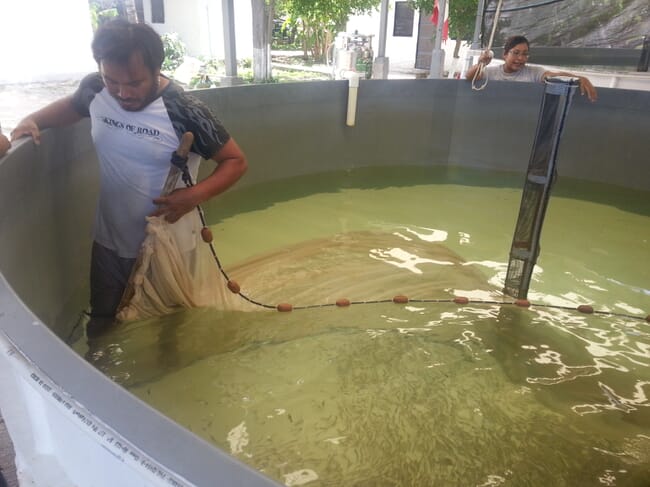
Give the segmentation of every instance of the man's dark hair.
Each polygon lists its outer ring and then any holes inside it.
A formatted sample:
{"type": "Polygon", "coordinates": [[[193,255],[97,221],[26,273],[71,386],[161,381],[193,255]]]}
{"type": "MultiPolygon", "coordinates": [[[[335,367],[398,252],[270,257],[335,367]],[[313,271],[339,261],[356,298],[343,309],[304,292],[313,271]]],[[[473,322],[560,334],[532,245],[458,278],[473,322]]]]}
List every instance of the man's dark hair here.
{"type": "Polygon", "coordinates": [[[526,37],[520,35],[516,35],[508,38],[505,43],[504,48],[504,54],[506,54],[514,47],[519,44],[525,43],[528,47],[529,46],[529,42],[526,37]]]}
{"type": "Polygon", "coordinates": [[[141,52],[144,64],[153,72],[161,67],[164,60],[164,48],[162,40],[156,31],[148,25],[140,23],[131,23],[121,17],[105,22],[96,32],[92,44],[92,50],[95,61],[99,64],[103,61],[126,65],[134,52],[141,52]]]}

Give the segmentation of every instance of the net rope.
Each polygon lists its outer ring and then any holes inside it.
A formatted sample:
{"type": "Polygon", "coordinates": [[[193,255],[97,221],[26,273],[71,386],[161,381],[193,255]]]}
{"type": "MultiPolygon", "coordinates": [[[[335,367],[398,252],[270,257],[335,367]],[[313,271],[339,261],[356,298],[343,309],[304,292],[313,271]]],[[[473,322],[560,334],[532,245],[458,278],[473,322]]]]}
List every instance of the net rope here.
{"type": "MultiPolygon", "coordinates": [[[[486,64],[480,61],[479,61],[477,70],[476,70],[472,79],[472,89],[476,91],[482,90],[487,86],[488,82],[487,76],[484,80],[484,83],[478,86],[477,81],[482,78],[485,70],[486,64]]],[[[491,33],[488,44],[485,51],[491,51],[501,10],[503,0],[499,0],[497,5],[492,27],[491,33]]]]}
{"type": "MultiPolygon", "coordinates": [[[[184,307],[196,307],[209,306],[224,310],[251,311],[258,309],[275,310],[282,312],[332,307],[347,307],[353,305],[366,305],[390,303],[401,304],[415,303],[422,304],[433,304],[454,303],[458,305],[483,305],[514,306],[527,308],[531,306],[568,311],[578,311],[582,313],[650,321],[650,314],[646,317],[603,310],[595,310],[591,305],[568,306],[543,303],[533,303],[526,299],[494,300],[476,299],[460,296],[445,298],[410,298],[401,294],[387,299],[357,300],[339,299],[335,301],[294,306],[289,303],[272,304],[259,301],[241,291],[239,284],[232,280],[220,261],[212,240],[198,237],[204,232],[194,229],[192,233],[197,241],[195,251],[203,255],[194,261],[200,261],[200,266],[204,272],[189,278],[190,272],[185,273],[178,269],[172,279],[179,275],[180,283],[167,283],[157,274],[167,257],[160,256],[164,261],[156,263],[156,252],[169,252],[180,262],[187,262],[191,268],[192,259],[179,258],[177,250],[173,250],[174,240],[170,235],[171,229],[177,224],[170,224],[161,217],[148,218],[148,234],[143,247],[148,257],[139,262],[138,267],[134,273],[135,291],[130,301],[123,307],[117,317],[122,321],[130,321],[170,313],[184,307]],[[177,296],[170,296],[175,289],[179,292],[177,296]],[[159,296],[167,297],[170,301],[164,302],[159,296]],[[209,256],[212,261],[210,266],[205,256],[209,256]],[[168,244],[161,246],[158,240],[162,240],[168,244]],[[201,289],[210,291],[204,294],[201,289]],[[162,292],[156,287],[162,287],[162,292]]],[[[208,229],[203,208],[196,206],[195,221],[202,225],[203,230],[208,229]]],[[[193,184],[189,173],[184,179],[186,186],[190,188],[193,184]]],[[[187,231],[181,227],[174,230],[187,231]]]]}
{"type": "MultiPolygon", "coordinates": [[[[207,224],[204,211],[198,204],[196,210],[185,215],[175,223],[169,223],[163,216],[147,217],[146,236],[128,282],[116,316],[119,321],[131,321],[168,314],[183,308],[210,307],[226,311],[278,310],[282,312],[330,307],[346,307],[352,305],[366,305],[392,302],[397,304],[416,303],[444,303],[492,305],[514,305],[527,308],[533,304],[526,299],[500,300],[477,300],[462,296],[433,299],[413,299],[403,295],[397,295],[390,299],[350,300],[343,298],[330,302],[294,306],[289,303],[270,304],[255,299],[242,291],[238,283],[232,280],[224,268],[214,247],[212,233],[207,224]]],[[[162,191],[163,196],[179,187],[191,188],[194,183],[187,164],[189,151],[193,140],[192,133],[186,133],[183,137],[177,151],[172,154],[171,161],[172,166],[162,191]]],[[[541,303],[534,306],[592,313],[650,321],[650,314],[646,317],[596,310],[591,305],[582,305],[575,307],[541,303]]]]}

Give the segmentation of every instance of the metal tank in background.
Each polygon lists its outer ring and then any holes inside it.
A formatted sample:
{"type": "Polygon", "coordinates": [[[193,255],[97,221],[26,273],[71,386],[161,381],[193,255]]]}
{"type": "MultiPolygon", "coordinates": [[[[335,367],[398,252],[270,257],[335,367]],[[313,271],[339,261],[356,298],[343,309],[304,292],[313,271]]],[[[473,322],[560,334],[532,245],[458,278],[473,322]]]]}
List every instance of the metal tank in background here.
{"type": "Polygon", "coordinates": [[[371,79],[372,73],[373,61],[374,55],[372,45],[372,35],[363,35],[356,31],[353,33],[339,33],[329,50],[328,64],[332,65],[334,79],[345,79],[345,73],[351,71],[359,73],[367,79],[371,79]]]}

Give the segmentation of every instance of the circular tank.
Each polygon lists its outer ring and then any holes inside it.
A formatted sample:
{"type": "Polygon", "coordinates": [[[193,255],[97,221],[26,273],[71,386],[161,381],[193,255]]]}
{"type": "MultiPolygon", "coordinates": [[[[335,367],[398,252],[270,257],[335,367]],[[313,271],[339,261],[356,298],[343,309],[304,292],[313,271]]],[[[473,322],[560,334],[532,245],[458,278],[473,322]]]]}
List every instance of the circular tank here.
{"type": "MultiPolygon", "coordinates": [[[[33,480],[36,485],[196,485],[261,486],[275,483],[172,422],[105,377],[64,344],[85,305],[88,269],[89,238],[97,189],[96,158],[90,138],[87,119],[69,128],[45,131],[40,147],[28,140],[20,141],[0,163],[0,273],[0,377],[3,385],[0,406],[16,449],[16,462],[21,480],[33,480]]],[[[370,80],[359,83],[355,125],[346,125],[348,83],[344,81],[230,87],[194,92],[212,108],[248,155],[249,169],[240,186],[300,175],[355,168],[361,165],[396,166],[402,161],[423,166],[463,166],[525,173],[533,142],[543,86],[498,82],[479,92],[472,91],[469,82],[450,80],[370,80]]],[[[612,184],[643,191],[650,190],[647,135],[650,130],[650,92],[603,88],[596,104],[576,95],[569,113],[559,153],[558,167],[562,176],[612,184]]]]}

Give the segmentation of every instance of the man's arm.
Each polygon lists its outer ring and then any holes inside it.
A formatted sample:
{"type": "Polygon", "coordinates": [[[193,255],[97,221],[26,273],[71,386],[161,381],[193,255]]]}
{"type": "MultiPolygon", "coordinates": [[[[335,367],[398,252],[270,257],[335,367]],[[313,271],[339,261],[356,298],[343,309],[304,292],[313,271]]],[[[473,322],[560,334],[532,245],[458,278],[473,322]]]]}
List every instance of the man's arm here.
{"type": "Polygon", "coordinates": [[[217,162],[215,170],[206,178],[190,188],[178,189],[166,196],[160,197],[152,200],[159,208],[150,216],[165,216],[166,220],[173,223],[200,204],[225,191],[243,176],[247,169],[247,162],[244,154],[232,137],[211,159],[217,162]]]}
{"type": "Polygon", "coordinates": [[[2,134],[0,134],[0,157],[4,156],[11,146],[11,144],[9,140],[2,134]]]}
{"type": "Polygon", "coordinates": [[[569,72],[559,71],[545,71],[542,76],[542,80],[543,80],[549,77],[559,76],[563,76],[575,78],[579,79],[579,86],[581,94],[584,95],[586,94],[589,100],[593,102],[597,100],[597,93],[596,89],[589,80],[587,77],[579,76],[569,72]]]}
{"type": "Polygon", "coordinates": [[[31,136],[36,144],[40,144],[40,131],[44,129],[69,125],[82,119],[83,117],[74,107],[72,103],[72,96],[68,96],[54,102],[31,114],[21,120],[11,133],[11,139],[12,141],[25,136],[31,136]]]}

